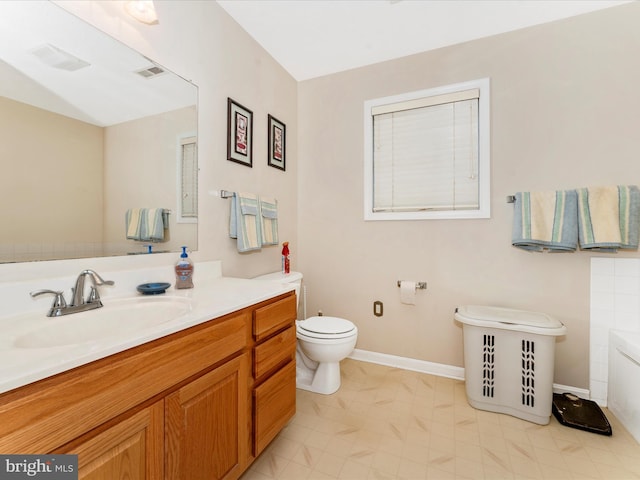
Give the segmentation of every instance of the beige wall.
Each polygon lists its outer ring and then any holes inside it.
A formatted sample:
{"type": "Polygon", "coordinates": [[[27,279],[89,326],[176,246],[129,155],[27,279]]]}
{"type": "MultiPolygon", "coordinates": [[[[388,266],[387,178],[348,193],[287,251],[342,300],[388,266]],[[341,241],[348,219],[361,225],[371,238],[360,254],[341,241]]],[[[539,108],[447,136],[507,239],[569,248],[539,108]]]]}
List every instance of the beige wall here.
{"type": "Polygon", "coordinates": [[[198,130],[199,178],[199,204],[198,249],[192,256],[196,263],[200,260],[222,260],[224,275],[248,277],[280,269],[280,247],[264,247],[259,253],[237,254],[234,241],[228,237],[229,201],[214,196],[220,189],[245,191],[278,198],[280,239],[291,241],[294,256],[298,253],[297,226],[297,85],[294,79],[250,37],[213,1],[185,1],[155,2],[160,24],[150,27],[123,15],[123,1],[55,1],[60,5],[176,73],[192,81],[199,87],[198,130]],[[254,111],[254,152],[253,169],[226,160],[227,96],[254,111]],[[267,114],[271,114],[286,124],[287,142],[286,173],[267,165],[267,114]]]}
{"type": "Polygon", "coordinates": [[[2,228],[2,244],[63,244],[69,242],[100,242],[102,238],[102,219],[103,197],[102,178],[103,160],[102,156],[104,139],[102,128],[14,101],[0,96],[0,157],[4,166],[0,179],[0,224],[2,228]]]}
{"type": "Polygon", "coordinates": [[[352,319],[360,329],[357,348],[456,366],[463,366],[462,331],[452,318],[457,304],[488,304],[547,312],[566,324],[569,334],[558,343],[555,382],[588,389],[589,341],[589,253],[533,254],[510,246],[512,207],[504,198],[520,190],[552,190],[604,184],[640,183],[640,136],[637,131],[640,124],[640,65],[637,61],[640,44],[640,4],[631,4],[554,23],[496,36],[299,83],[299,231],[300,253],[296,268],[304,272],[308,293],[308,314],[323,313],[352,319]],[[492,215],[490,220],[363,222],[363,101],[374,98],[481,78],[491,78],[491,183],[492,215]],[[416,306],[401,305],[396,280],[428,281],[428,290],[418,292],[416,306]],[[373,317],[372,301],[384,301],[384,317],[373,317]]]}

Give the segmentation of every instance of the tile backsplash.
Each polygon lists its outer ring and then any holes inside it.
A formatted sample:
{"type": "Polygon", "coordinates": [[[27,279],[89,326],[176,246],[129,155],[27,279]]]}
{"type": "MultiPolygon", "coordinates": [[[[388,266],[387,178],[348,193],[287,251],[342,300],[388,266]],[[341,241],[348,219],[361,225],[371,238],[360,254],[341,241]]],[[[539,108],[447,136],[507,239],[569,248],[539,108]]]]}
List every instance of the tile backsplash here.
{"type": "Polygon", "coordinates": [[[632,258],[607,258],[593,257],[591,261],[590,314],[590,397],[601,406],[607,406],[608,356],[609,330],[613,329],[640,332],[640,259],[632,258]]]}

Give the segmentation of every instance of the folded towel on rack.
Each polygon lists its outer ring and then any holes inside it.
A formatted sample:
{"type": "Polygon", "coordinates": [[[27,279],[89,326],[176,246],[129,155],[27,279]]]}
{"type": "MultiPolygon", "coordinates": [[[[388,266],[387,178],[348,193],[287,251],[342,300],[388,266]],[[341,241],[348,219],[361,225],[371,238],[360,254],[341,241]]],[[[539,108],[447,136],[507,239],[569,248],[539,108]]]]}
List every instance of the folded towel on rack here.
{"type": "Polygon", "coordinates": [[[579,207],[578,211],[580,248],[608,252],[614,252],[620,249],[637,249],[639,244],[640,212],[640,191],[637,186],[621,186],[591,187],[578,189],[578,199],[579,207]]]}
{"type": "Polygon", "coordinates": [[[125,215],[126,229],[126,238],[131,240],[144,241],[163,241],[165,230],[164,214],[165,210],[162,208],[133,208],[127,210],[125,215]]]}
{"type": "Polygon", "coordinates": [[[277,205],[277,200],[274,198],[270,198],[260,197],[260,208],[262,227],[262,241],[263,245],[279,245],[278,234],[277,205]]]}
{"type": "Polygon", "coordinates": [[[164,211],[166,211],[162,208],[151,208],[147,210],[147,223],[146,221],[148,227],[147,234],[149,240],[154,242],[157,241],[163,241],[165,232],[164,211]]]}
{"type": "Polygon", "coordinates": [[[262,245],[261,216],[259,213],[259,200],[258,196],[253,194],[236,192],[231,199],[230,224],[230,238],[237,238],[237,248],[239,252],[245,252],[260,249],[262,245]]]}
{"type": "Polygon", "coordinates": [[[137,208],[127,209],[125,216],[126,232],[126,238],[133,240],[141,240],[141,223],[140,225],[141,211],[143,209],[137,208]]]}
{"type": "Polygon", "coordinates": [[[533,192],[520,192],[515,194],[514,217],[512,236],[512,246],[532,251],[542,251],[546,249],[553,252],[560,251],[575,251],[578,243],[577,220],[577,194],[575,190],[565,191],[533,192]]]}

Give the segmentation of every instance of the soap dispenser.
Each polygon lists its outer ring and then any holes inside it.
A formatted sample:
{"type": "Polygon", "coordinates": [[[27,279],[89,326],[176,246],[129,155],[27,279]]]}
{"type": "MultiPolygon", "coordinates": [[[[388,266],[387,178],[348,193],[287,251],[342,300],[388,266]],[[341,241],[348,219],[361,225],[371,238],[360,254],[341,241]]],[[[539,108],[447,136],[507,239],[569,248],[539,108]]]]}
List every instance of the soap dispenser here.
{"type": "Polygon", "coordinates": [[[192,278],[194,269],[193,263],[186,253],[187,246],[182,246],[182,252],[178,261],[175,266],[176,280],[175,289],[186,289],[194,287],[192,278]]]}

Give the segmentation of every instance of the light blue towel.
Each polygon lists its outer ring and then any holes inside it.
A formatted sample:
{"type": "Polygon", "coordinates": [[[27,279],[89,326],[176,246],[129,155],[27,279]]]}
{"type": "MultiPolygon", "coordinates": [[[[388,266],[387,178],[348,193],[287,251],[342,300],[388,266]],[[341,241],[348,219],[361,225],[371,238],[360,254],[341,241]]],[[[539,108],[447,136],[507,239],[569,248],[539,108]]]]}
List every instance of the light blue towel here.
{"type": "Polygon", "coordinates": [[[125,216],[125,224],[126,238],[132,240],[141,240],[141,222],[140,224],[141,216],[141,209],[137,208],[127,209],[125,216]]]}
{"type": "Polygon", "coordinates": [[[520,192],[515,194],[514,217],[512,236],[512,246],[532,251],[540,251],[547,250],[554,252],[575,251],[578,243],[577,214],[577,194],[575,190],[565,191],[537,192],[520,192]]]}
{"type": "Polygon", "coordinates": [[[127,210],[125,215],[126,233],[126,238],[131,240],[159,242],[164,240],[164,231],[166,227],[164,220],[164,208],[133,208],[127,210]]]}
{"type": "Polygon", "coordinates": [[[640,191],[637,186],[625,186],[620,185],[605,187],[592,187],[578,189],[579,212],[579,237],[581,249],[594,250],[605,252],[615,252],[619,249],[637,249],[639,244],[640,214],[640,191]]]}
{"type": "Polygon", "coordinates": [[[229,234],[231,238],[237,239],[237,246],[238,252],[246,252],[260,249],[262,245],[262,238],[259,209],[259,198],[255,195],[248,193],[242,193],[236,192],[231,199],[230,219],[229,234]]]}
{"type": "Polygon", "coordinates": [[[277,200],[273,198],[260,197],[260,207],[262,227],[262,241],[263,245],[279,245],[278,234],[278,223],[277,200]]]}
{"type": "Polygon", "coordinates": [[[153,242],[158,242],[164,240],[165,229],[164,216],[164,208],[153,208],[147,210],[146,223],[148,228],[146,234],[149,240],[153,242]]]}

